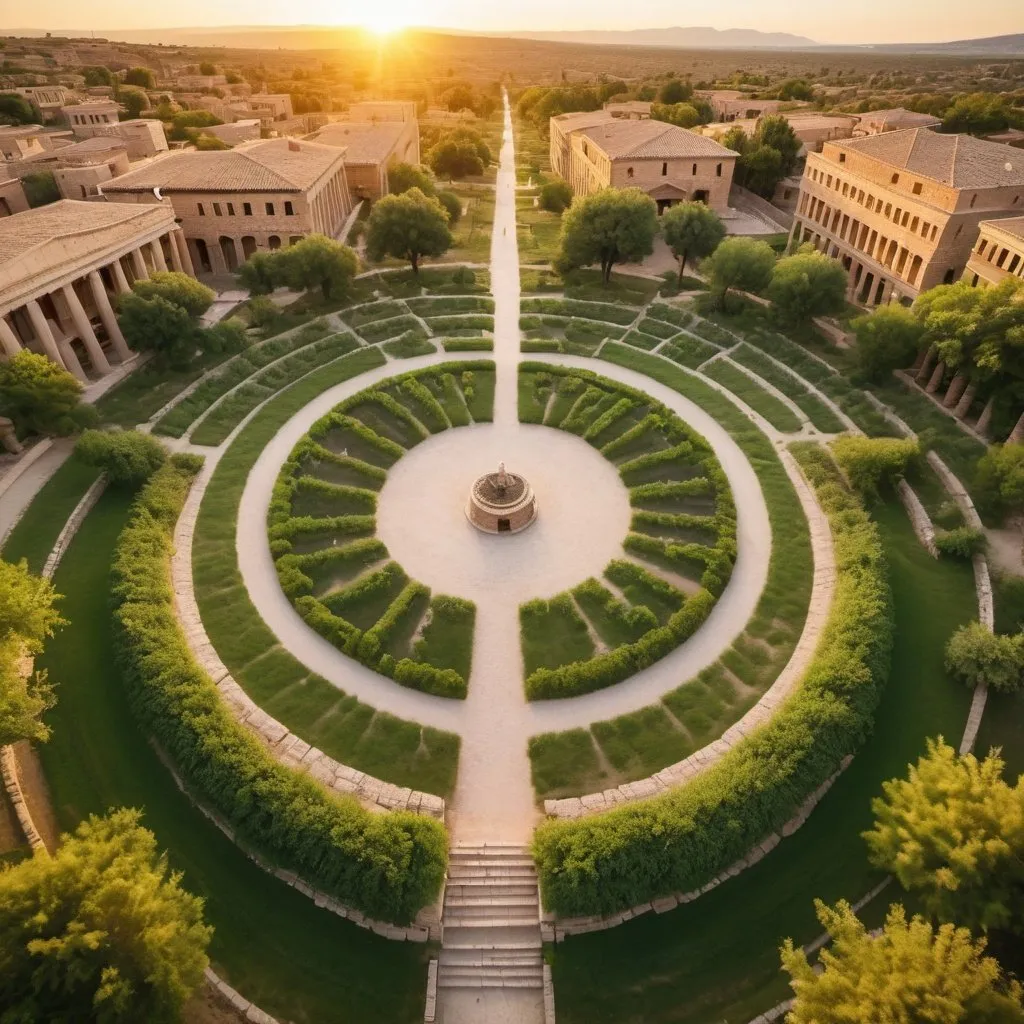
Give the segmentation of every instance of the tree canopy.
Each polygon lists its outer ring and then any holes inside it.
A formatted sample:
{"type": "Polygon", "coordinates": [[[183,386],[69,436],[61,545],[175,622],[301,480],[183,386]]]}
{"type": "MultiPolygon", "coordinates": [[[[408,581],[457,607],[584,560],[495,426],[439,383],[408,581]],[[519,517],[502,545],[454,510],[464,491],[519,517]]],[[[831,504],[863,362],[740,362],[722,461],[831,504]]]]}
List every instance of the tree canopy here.
{"type": "Polygon", "coordinates": [[[572,269],[596,264],[600,265],[603,283],[607,284],[615,264],[623,262],[637,262],[653,252],[653,245],[658,227],[655,203],[639,188],[618,189],[607,188],[577,199],[563,215],[560,243],[560,252],[556,265],[561,269],[572,269]]]}
{"type": "Polygon", "coordinates": [[[926,910],[940,920],[982,929],[1024,927],[1024,778],[1011,787],[1003,778],[1004,761],[994,753],[979,762],[972,754],[960,755],[940,739],[928,743],[927,753],[909,768],[908,778],[884,782],[883,796],[873,799],[874,827],[864,834],[872,864],[895,875],[903,887],[919,896],[926,910]]]}
{"type": "Polygon", "coordinates": [[[555,213],[561,213],[571,205],[573,197],[572,187],[567,182],[559,179],[546,182],[540,188],[538,205],[542,209],[555,213]]]}
{"type": "Polygon", "coordinates": [[[694,105],[685,102],[671,104],[659,103],[652,104],[651,113],[651,119],[666,122],[684,128],[691,128],[701,123],[701,114],[694,105]]]}
{"type": "Polygon", "coordinates": [[[70,835],[65,835],[54,856],[36,856],[0,873],[0,999],[11,1021],[103,1020],[109,1024],[172,1024],[180,1019],[182,1008],[203,979],[212,929],[202,922],[203,902],[183,889],[181,875],[170,870],[165,856],[158,854],[154,835],[140,825],[140,811],[121,809],[103,817],[91,816],[70,835]]]}
{"type": "Polygon", "coordinates": [[[856,355],[861,375],[867,380],[879,382],[887,378],[893,370],[908,366],[918,350],[922,333],[922,326],[910,309],[898,304],[888,304],[877,307],[869,313],[856,318],[850,323],[856,338],[856,355]]]}
{"type": "Polygon", "coordinates": [[[674,105],[688,101],[693,96],[693,88],[689,83],[676,78],[670,78],[659,89],[657,98],[659,103],[665,105],[674,105]]]}
{"type": "Polygon", "coordinates": [[[136,66],[126,71],[124,81],[126,85],[135,86],[145,89],[155,89],[155,79],[152,71],[147,67],[136,66]]]}
{"type": "Polygon", "coordinates": [[[385,196],[374,205],[367,223],[366,236],[366,252],[371,260],[378,261],[388,256],[398,259],[408,260],[414,273],[418,273],[420,260],[424,257],[440,256],[450,248],[453,240],[448,224],[448,214],[436,197],[427,196],[416,187],[401,194],[385,196]]]}
{"type": "Polygon", "coordinates": [[[282,282],[295,289],[308,290],[319,288],[325,301],[335,301],[345,296],[358,269],[358,258],[351,248],[321,234],[311,234],[285,249],[280,250],[273,255],[280,262],[282,282]]]}
{"type": "Polygon", "coordinates": [[[985,511],[1002,519],[1009,517],[1024,520],[1024,445],[1019,444],[991,445],[978,462],[974,492],[985,511]]]}
{"type": "Polygon", "coordinates": [[[725,237],[725,227],[719,215],[704,203],[694,202],[686,202],[673,205],[661,217],[662,233],[666,243],[679,263],[678,281],[681,285],[688,259],[702,260],[713,252],[725,237]]]}
{"type": "Polygon", "coordinates": [[[141,484],[164,463],[167,457],[166,450],[159,440],[151,435],[135,430],[118,430],[114,431],[86,430],[75,444],[75,455],[81,460],[105,472],[112,482],[134,485],[141,484]]]}
{"type": "Polygon", "coordinates": [[[449,178],[461,178],[480,175],[489,164],[491,157],[489,149],[480,134],[467,128],[458,128],[453,131],[445,132],[434,146],[429,149],[426,155],[427,163],[436,175],[449,178]]]}
{"type": "Polygon", "coordinates": [[[758,294],[770,283],[776,259],[775,253],[766,242],[747,237],[735,236],[726,239],[719,244],[712,254],[703,261],[701,268],[708,278],[711,295],[716,304],[724,308],[730,290],[735,289],[758,294]]]}
{"type": "Polygon", "coordinates": [[[1014,691],[1024,686],[1024,634],[996,634],[978,622],[972,622],[958,628],[953,634],[946,646],[946,669],[973,689],[983,684],[1000,691],[1014,691]]]}
{"type": "Polygon", "coordinates": [[[436,191],[434,182],[427,170],[422,167],[404,162],[399,162],[388,169],[388,191],[392,194],[400,194],[412,188],[417,188],[426,195],[433,195],[436,191]]]}
{"type": "Polygon", "coordinates": [[[1024,1021],[1019,984],[1005,980],[996,959],[984,956],[985,940],[974,940],[967,929],[945,924],[937,928],[917,915],[908,921],[902,905],[891,906],[882,933],[876,938],[869,933],[845,900],[831,908],[816,900],[817,917],[834,941],[820,953],[821,972],[816,972],[803,952],[788,938],[780,951],[783,969],[789,974],[796,1001],[786,1018],[787,1024],[900,1024],[983,1024],[1019,1024],[1024,1021]]]}
{"type": "Polygon", "coordinates": [[[185,309],[190,317],[198,319],[208,310],[217,295],[214,291],[188,274],[171,271],[151,273],[149,279],[141,279],[135,282],[132,289],[135,294],[147,300],[158,296],[185,309]]]}
{"type": "Polygon", "coordinates": [[[40,119],[30,101],[18,93],[0,93],[0,125],[17,125],[39,123],[40,119]]]}
{"type": "Polygon", "coordinates": [[[95,409],[81,402],[83,386],[76,377],[46,356],[26,350],[22,350],[5,362],[0,362],[0,414],[9,418],[14,422],[16,432],[20,438],[34,433],[63,436],[72,433],[95,420],[95,409]]]}
{"type": "Polygon", "coordinates": [[[917,440],[904,438],[867,437],[847,434],[834,439],[829,445],[836,461],[845,474],[853,488],[864,497],[870,499],[876,497],[883,484],[892,485],[904,474],[911,461],[918,457],[920,450],[917,440]]]}
{"type": "Polygon", "coordinates": [[[784,324],[795,325],[808,322],[814,317],[840,313],[845,307],[845,294],[848,282],[847,274],[840,262],[812,249],[781,258],[774,266],[771,281],[765,293],[773,305],[773,312],[784,324]]]}
{"type": "Polygon", "coordinates": [[[197,349],[196,326],[187,310],[159,294],[147,298],[134,291],[120,297],[118,307],[118,323],[124,337],[129,346],[138,351],[150,351],[156,364],[178,368],[186,366],[197,349]]]}

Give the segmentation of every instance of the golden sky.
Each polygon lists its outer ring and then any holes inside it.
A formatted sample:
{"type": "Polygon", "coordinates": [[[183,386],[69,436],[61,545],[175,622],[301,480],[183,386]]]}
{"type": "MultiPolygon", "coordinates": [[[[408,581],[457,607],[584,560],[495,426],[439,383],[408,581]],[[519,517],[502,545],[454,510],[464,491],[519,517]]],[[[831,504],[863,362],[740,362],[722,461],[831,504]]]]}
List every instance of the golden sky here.
{"type": "Polygon", "coordinates": [[[511,4],[474,0],[292,0],[285,4],[278,0],[177,0],[172,4],[147,4],[132,0],[97,0],[86,6],[78,0],[33,0],[31,4],[0,1],[0,29],[135,29],[140,28],[298,24],[305,25],[373,24],[384,27],[415,25],[456,28],[464,31],[656,28],[668,26],[712,25],[719,30],[732,27],[796,33],[824,43],[901,42],[937,41],[1024,32],[1024,4],[1019,0],[896,0],[779,0],[718,0],[712,5],[663,0],[556,0],[518,0],[511,4]]]}

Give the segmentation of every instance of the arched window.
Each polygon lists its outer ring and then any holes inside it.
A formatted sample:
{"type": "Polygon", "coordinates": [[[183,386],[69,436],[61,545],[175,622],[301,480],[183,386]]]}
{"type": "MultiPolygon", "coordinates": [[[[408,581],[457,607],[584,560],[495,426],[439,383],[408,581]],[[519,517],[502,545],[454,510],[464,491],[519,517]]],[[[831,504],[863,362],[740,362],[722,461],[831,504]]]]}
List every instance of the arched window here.
{"type": "Polygon", "coordinates": [[[633,179],[634,175],[634,168],[630,166],[627,169],[627,178],[633,179]]]}

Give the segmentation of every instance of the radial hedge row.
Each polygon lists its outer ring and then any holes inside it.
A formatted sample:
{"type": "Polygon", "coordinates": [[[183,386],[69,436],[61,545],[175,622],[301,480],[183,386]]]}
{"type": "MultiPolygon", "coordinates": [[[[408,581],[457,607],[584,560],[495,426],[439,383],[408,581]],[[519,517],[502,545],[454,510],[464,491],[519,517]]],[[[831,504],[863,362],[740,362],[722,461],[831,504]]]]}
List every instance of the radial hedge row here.
{"type": "Polygon", "coordinates": [[[329,794],[312,777],[281,765],[262,743],[231,716],[210,676],[195,662],[176,618],[169,569],[173,531],[201,459],[178,456],[157,473],[140,494],[117,546],[112,567],[113,622],[118,661],[128,688],[131,707],[185,777],[190,788],[229,822],[238,836],[306,880],[374,918],[405,924],[437,894],[445,874],[447,838],[443,824],[410,812],[370,813],[353,798],[329,794]]]}
{"type": "Polygon", "coordinates": [[[556,427],[581,436],[617,466],[635,512],[623,547],[636,557],[688,582],[689,595],[671,586],[679,604],[661,622],[652,607],[620,600],[597,580],[587,580],[572,591],[548,601],[530,601],[519,609],[527,695],[532,699],[570,696],[611,685],[650,665],[690,637],[705,620],[731,574],[736,552],[736,512],[728,482],[708,442],[669,410],[646,395],[589,372],[525,362],[519,370],[519,420],[556,427]],[[596,654],[587,620],[607,649],[596,654]]]}
{"type": "Polygon", "coordinates": [[[408,578],[376,536],[376,499],[389,468],[411,448],[434,433],[491,419],[493,412],[494,367],[489,361],[446,364],[392,379],[353,395],[315,423],[292,451],[277,478],[268,514],[268,532],[281,586],[307,624],[343,652],[403,685],[441,696],[464,698],[470,671],[475,605],[459,598],[432,594],[426,586],[408,578]]]}

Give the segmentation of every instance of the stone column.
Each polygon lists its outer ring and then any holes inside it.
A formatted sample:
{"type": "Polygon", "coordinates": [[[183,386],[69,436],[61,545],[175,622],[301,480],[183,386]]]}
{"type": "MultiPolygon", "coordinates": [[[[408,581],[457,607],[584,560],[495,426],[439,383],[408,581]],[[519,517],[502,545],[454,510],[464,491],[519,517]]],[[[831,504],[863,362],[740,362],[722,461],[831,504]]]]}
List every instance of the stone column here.
{"type": "Polygon", "coordinates": [[[37,301],[33,299],[26,303],[26,309],[35,332],[42,344],[46,355],[60,366],[67,368],[50,326],[43,313],[37,301]]]}
{"type": "Polygon", "coordinates": [[[0,317],[0,348],[8,358],[15,356],[21,351],[23,347],[17,335],[4,317],[0,317]]]}
{"type": "Polygon", "coordinates": [[[851,264],[848,273],[849,273],[848,284],[846,291],[846,297],[848,301],[853,301],[856,291],[857,286],[856,269],[860,264],[855,260],[851,260],[851,264]]]}
{"type": "Polygon", "coordinates": [[[155,239],[149,243],[154,265],[159,272],[166,272],[168,268],[159,239],[155,239]]]}
{"type": "Polygon", "coordinates": [[[175,246],[182,264],[183,271],[194,277],[195,273],[194,267],[185,237],[181,228],[175,228],[171,233],[172,244],[175,246]]]}
{"type": "Polygon", "coordinates": [[[130,256],[135,274],[136,280],[147,280],[150,276],[142,253],[140,249],[135,249],[131,251],[130,256]]]}
{"type": "Polygon", "coordinates": [[[111,367],[96,336],[89,319],[71,284],[62,286],[62,295],[69,308],[72,320],[79,337],[88,351],[93,368],[97,374],[104,375],[110,372],[111,367]]]}
{"type": "Polygon", "coordinates": [[[925,389],[927,394],[934,394],[938,389],[941,384],[943,377],[945,373],[946,365],[944,361],[940,360],[937,364],[925,389]]]}
{"type": "Polygon", "coordinates": [[[886,305],[890,303],[894,287],[894,282],[889,279],[884,279],[882,293],[879,305],[886,305]]]}
{"type": "Polygon", "coordinates": [[[169,248],[171,260],[171,269],[176,272],[183,273],[183,266],[178,249],[174,242],[173,235],[169,233],[168,237],[169,243],[169,248]]]}
{"type": "Polygon", "coordinates": [[[126,276],[122,265],[120,259],[116,259],[111,265],[112,270],[118,295],[129,293],[131,289],[126,276]]]}
{"type": "Polygon", "coordinates": [[[920,366],[916,374],[915,379],[919,384],[923,384],[930,376],[937,351],[933,344],[926,351],[920,366]]]}
{"type": "Polygon", "coordinates": [[[101,276],[97,271],[90,271],[88,277],[94,299],[102,322],[110,340],[121,361],[126,360],[131,357],[132,353],[126,342],[120,329],[101,276]]]}

